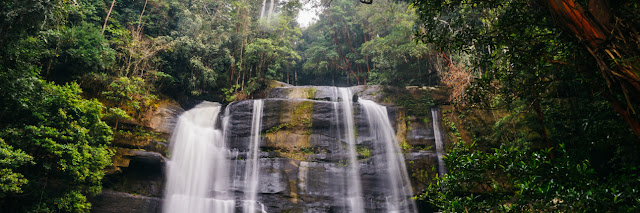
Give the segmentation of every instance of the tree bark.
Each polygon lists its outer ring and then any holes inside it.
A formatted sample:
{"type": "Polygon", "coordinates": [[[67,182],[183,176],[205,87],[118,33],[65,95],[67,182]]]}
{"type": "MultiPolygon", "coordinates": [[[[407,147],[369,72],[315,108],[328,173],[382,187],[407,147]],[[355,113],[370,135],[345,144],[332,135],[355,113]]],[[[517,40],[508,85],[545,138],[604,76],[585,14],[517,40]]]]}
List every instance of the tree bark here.
{"type": "Polygon", "coordinates": [[[102,31],[102,33],[103,35],[106,28],[110,14],[111,14],[113,7],[116,1],[117,0],[113,0],[109,10],[108,11],[107,16],[106,16],[102,31]]]}
{"type": "Polygon", "coordinates": [[[640,138],[640,121],[636,112],[636,108],[640,99],[640,67],[636,64],[640,64],[640,34],[634,25],[618,18],[612,13],[608,7],[610,0],[589,0],[588,11],[583,9],[575,0],[542,0],[543,5],[548,8],[557,25],[569,31],[573,35],[578,38],[593,57],[598,65],[599,70],[605,79],[609,90],[604,94],[616,112],[622,116],[636,135],[640,138]],[[621,102],[619,97],[624,98],[621,102]]]}
{"type": "Polygon", "coordinates": [[[136,36],[138,36],[139,37],[142,30],[142,18],[146,9],[146,8],[148,1],[149,0],[145,0],[145,4],[144,5],[141,13],[139,17],[138,23],[136,31],[136,36]]]}

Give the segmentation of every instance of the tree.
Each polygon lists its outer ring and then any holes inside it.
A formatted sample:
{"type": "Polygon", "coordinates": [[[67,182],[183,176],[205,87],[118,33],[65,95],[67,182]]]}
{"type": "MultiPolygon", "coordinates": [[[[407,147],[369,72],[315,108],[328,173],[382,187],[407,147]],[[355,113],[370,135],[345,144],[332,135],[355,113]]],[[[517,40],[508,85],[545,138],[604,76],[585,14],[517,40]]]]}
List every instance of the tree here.
{"type": "Polygon", "coordinates": [[[436,84],[437,78],[434,67],[435,51],[425,43],[415,42],[411,30],[416,14],[406,3],[382,0],[370,5],[364,5],[356,1],[332,1],[330,5],[321,12],[318,22],[303,31],[303,42],[297,47],[306,60],[300,68],[304,70],[302,79],[309,79],[307,83],[340,85],[375,84],[416,85],[436,84]]]}
{"type": "Polygon", "coordinates": [[[86,201],[86,196],[98,193],[101,188],[101,180],[104,175],[103,169],[110,164],[110,153],[106,146],[111,139],[111,129],[100,119],[102,115],[102,105],[95,100],[85,100],[80,95],[81,91],[76,83],[60,86],[33,78],[37,72],[19,72],[4,69],[0,79],[4,86],[0,101],[6,106],[11,106],[10,110],[4,109],[0,115],[0,145],[4,162],[1,166],[3,171],[0,210],[9,212],[30,211],[45,211],[88,212],[91,205],[86,201]]]}
{"type": "MultiPolygon", "coordinates": [[[[447,161],[450,173],[439,181],[441,187],[434,187],[424,198],[446,211],[635,211],[638,207],[636,170],[638,161],[635,152],[640,144],[633,125],[628,124],[629,117],[617,109],[613,111],[609,104],[614,106],[626,97],[622,80],[612,81],[602,69],[601,60],[595,58],[590,46],[600,38],[596,30],[583,35],[592,23],[589,19],[600,17],[596,11],[584,12],[572,1],[440,1],[418,0],[413,3],[419,16],[416,34],[420,39],[437,47],[455,64],[462,64],[473,77],[466,93],[467,106],[455,110],[465,116],[470,116],[479,110],[498,110],[499,117],[484,128],[471,119],[465,119],[471,139],[453,148],[447,161]],[[602,199],[594,200],[587,198],[594,195],[602,199]],[[464,147],[475,142],[478,147],[464,147]]],[[[638,22],[637,14],[631,13],[627,8],[637,8],[637,3],[622,2],[609,5],[620,24],[638,22]]],[[[633,34],[635,30],[627,28],[618,33],[633,34]]],[[[614,38],[603,45],[618,45],[614,38]]],[[[630,107],[622,106],[624,111],[632,112],[630,107]]],[[[631,57],[622,63],[634,61],[635,57],[631,57]]],[[[632,41],[626,48],[635,48],[632,41]]],[[[597,1],[590,1],[589,5],[597,5],[597,1]]],[[[609,66],[618,62],[608,61],[609,66]]]]}
{"type": "MultiPolygon", "coordinates": [[[[543,41],[550,42],[540,47],[553,47],[550,45],[579,45],[583,55],[590,55],[589,60],[594,60],[596,69],[590,69],[591,75],[602,75],[602,83],[607,87],[596,87],[610,102],[614,110],[624,118],[636,135],[640,136],[640,125],[635,107],[638,103],[638,83],[640,70],[638,53],[640,43],[638,31],[638,15],[632,10],[640,7],[637,2],[589,1],[589,9],[585,10],[578,2],[571,0],[528,1],[454,1],[446,2],[423,0],[418,0],[413,3],[420,13],[420,35],[423,40],[436,43],[447,50],[484,52],[488,55],[500,56],[499,51],[521,51],[515,42],[504,42],[508,39],[515,41],[543,41]],[[510,35],[529,34],[528,39],[516,40],[510,35]],[[524,33],[509,34],[518,29],[530,29],[524,33]],[[441,32],[440,36],[431,32],[441,32]]],[[[541,59],[527,58],[519,60],[535,60],[550,65],[568,63],[553,57],[541,59]]],[[[481,67],[485,69],[491,67],[486,58],[481,67]]]]}

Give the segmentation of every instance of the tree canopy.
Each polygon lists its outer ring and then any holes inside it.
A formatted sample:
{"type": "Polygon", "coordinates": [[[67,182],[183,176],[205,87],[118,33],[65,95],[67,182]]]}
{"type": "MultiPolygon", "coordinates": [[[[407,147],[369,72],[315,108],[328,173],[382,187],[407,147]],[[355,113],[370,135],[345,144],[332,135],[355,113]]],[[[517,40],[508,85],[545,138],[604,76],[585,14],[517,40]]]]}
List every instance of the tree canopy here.
{"type": "Polygon", "coordinates": [[[469,116],[480,110],[505,111],[490,123],[492,127],[469,127],[478,123],[472,118],[457,123],[468,127],[470,141],[458,143],[446,160],[451,172],[422,197],[445,211],[632,211],[638,208],[636,175],[638,140],[635,88],[633,79],[637,74],[638,14],[629,11],[638,10],[638,3],[633,1],[573,1],[569,0],[547,1],[441,1],[417,0],[412,3],[419,16],[414,32],[421,40],[434,45],[451,59],[443,83],[455,88],[466,88],[456,100],[459,117],[469,116]]]}
{"type": "Polygon", "coordinates": [[[100,191],[102,177],[113,153],[108,148],[111,139],[125,134],[123,123],[143,124],[147,113],[155,109],[160,98],[172,98],[183,104],[200,100],[227,102],[259,97],[270,79],[297,85],[305,84],[346,86],[367,84],[428,86],[441,85],[452,89],[451,106],[445,106],[445,122],[451,132],[465,135],[466,141],[453,140],[447,163],[449,174],[434,181],[432,187],[418,198],[429,201],[444,211],[637,211],[639,186],[637,177],[640,124],[638,115],[640,96],[640,3],[635,1],[581,0],[419,0],[407,1],[375,0],[371,5],[352,0],[325,0],[316,2],[296,0],[47,0],[5,0],[0,6],[0,182],[0,212],[87,212],[90,208],[87,197],[100,191]],[[312,3],[318,12],[318,20],[304,29],[295,21],[304,5],[312,3]]]}

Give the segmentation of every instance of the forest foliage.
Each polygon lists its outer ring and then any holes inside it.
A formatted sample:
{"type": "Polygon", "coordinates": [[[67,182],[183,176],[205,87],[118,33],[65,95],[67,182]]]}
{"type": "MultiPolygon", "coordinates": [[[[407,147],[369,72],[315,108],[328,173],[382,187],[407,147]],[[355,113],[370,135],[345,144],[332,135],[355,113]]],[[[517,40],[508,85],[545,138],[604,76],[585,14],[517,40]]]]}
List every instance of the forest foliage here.
{"type": "Polygon", "coordinates": [[[297,47],[305,60],[300,68],[300,84],[335,85],[380,84],[403,86],[408,85],[436,85],[438,77],[434,67],[438,66],[438,58],[434,57],[436,53],[429,45],[415,40],[411,30],[417,16],[413,9],[408,7],[408,3],[388,0],[381,0],[372,5],[360,4],[356,1],[344,0],[333,0],[327,8],[320,13],[318,22],[306,29],[303,34],[301,44],[297,47]]]}
{"type": "Polygon", "coordinates": [[[469,141],[452,140],[453,145],[445,160],[449,173],[437,181],[419,198],[429,201],[443,212],[485,212],[490,211],[511,212],[549,211],[572,212],[635,212],[639,207],[640,180],[637,175],[639,142],[635,124],[640,116],[633,112],[638,103],[632,84],[616,73],[631,70],[639,71],[637,53],[640,42],[637,32],[638,20],[638,3],[633,1],[481,1],[445,1],[415,0],[412,4],[419,16],[414,31],[421,41],[432,44],[451,58],[442,82],[458,90],[451,99],[457,108],[448,115],[450,130],[457,131],[455,119],[468,133],[469,141]],[[573,22],[601,23],[603,27],[613,29],[610,37],[599,41],[587,33],[598,31],[573,22]],[[618,53],[616,57],[602,57],[606,51],[618,53]],[[567,10],[575,19],[565,17],[567,10]],[[568,9],[557,5],[571,5],[568,9]],[[630,36],[621,39],[622,34],[630,36]],[[623,48],[619,42],[626,42],[623,48]],[[487,113],[492,116],[479,116],[487,113]]]}
{"type": "Polygon", "coordinates": [[[418,198],[429,201],[443,211],[530,211],[540,209],[551,211],[637,211],[639,193],[638,162],[637,110],[639,93],[633,79],[638,76],[639,4],[633,1],[542,1],[422,0],[406,1],[376,0],[369,6],[353,0],[323,0],[313,4],[319,12],[316,23],[303,28],[295,21],[307,0],[268,1],[252,0],[5,0],[0,6],[0,157],[0,212],[87,212],[92,207],[86,198],[99,192],[105,168],[111,164],[108,145],[123,123],[144,123],[146,113],[154,109],[159,99],[169,97],[184,103],[201,100],[226,102],[256,97],[269,80],[278,80],[295,85],[307,84],[344,86],[365,84],[404,85],[444,85],[453,88],[452,102],[472,141],[454,144],[446,160],[449,172],[418,198]],[[588,9],[588,5],[603,3],[609,10],[599,13],[588,10],[598,27],[612,32],[603,40],[593,40],[599,36],[584,35],[561,13],[554,13],[546,2],[577,3],[588,9]],[[485,127],[470,118],[479,111],[490,111],[498,115],[485,127]]]}

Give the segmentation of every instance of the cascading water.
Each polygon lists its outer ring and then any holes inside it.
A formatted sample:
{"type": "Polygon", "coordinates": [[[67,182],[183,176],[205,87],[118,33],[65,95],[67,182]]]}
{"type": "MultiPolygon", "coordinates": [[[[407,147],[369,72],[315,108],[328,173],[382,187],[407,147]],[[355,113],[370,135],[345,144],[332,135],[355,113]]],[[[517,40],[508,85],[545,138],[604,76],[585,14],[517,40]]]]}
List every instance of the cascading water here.
{"type": "Polygon", "coordinates": [[[214,129],[221,106],[215,103],[205,102],[186,112],[179,117],[171,139],[171,158],[167,165],[168,169],[164,204],[163,208],[164,212],[189,212],[193,213],[210,212],[231,213],[234,209],[235,202],[232,196],[226,195],[229,177],[227,156],[228,151],[225,147],[222,130],[214,129]]]}
{"type": "Polygon", "coordinates": [[[436,149],[436,154],[438,162],[438,173],[440,177],[443,177],[446,173],[446,168],[443,159],[443,153],[444,151],[442,134],[440,128],[440,114],[438,108],[435,108],[435,107],[431,109],[433,124],[433,128],[434,132],[436,149]]]}
{"type": "Polygon", "coordinates": [[[364,212],[364,205],[360,180],[359,163],[357,159],[356,144],[356,138],[354,128],[352,93],[349,88],[338,88],[338,94],[341,99],[340,106],[343,113],[344,122],[343,127],[345,135],[344,140],[347,144],[349,166],[347,174],[348,178],[347,182],[348,186],[347,199],[350,211],[355,213],[364,212]]]}
{"type": "Polygon", "coordinates": [[[384,148],[384,162],[387,166],[382,166],[388,173],[387,183],[392,192],[387,197],[387,212],[417,212],[415,203],[411,198],[413,194],[402,151],[401,151],[389,118],[386,107],[380,105],[372,101],[361,99],[358,101],[364,109],[369,125],[370,134],[377,143],[381,143],[384,148]]]}
{"type": "MultiPolygon", "coordinates": [[[[247,161],[245,173],[245,205],[244,213],[255,213],[256,209],[257,199],[257,195],[259,176],[259,148],[261,133],[260,135],[262,120],[263,104],[263,100],[253,100],[253,110],[250,141],[249,154],[247,157],[247,161]]],[[[265,212],[263,207],[261,212],[265,212]]]]}
{"type": "MultiPolygon", "coordinates": [[[[222,108],[217,104],[206,102],[180,116],[172,137],[171,159],[168,163],[167,184],[163,212],[218,212],[223,213],[242,212],[247,213],[266,212],[264,202],[272,213],[294,207],[303,212],[320,212],[329,211],[361,213],[366,212],[417,212],[415,202],[410,199],[413,194],[402,151],[399,146],[386,108],[372,101],[361,98],[354,103],[352,88],[334,88],[325,89],[329,101],[314,101],[313,113],[329,113],[320,115],[317,127],[296,137],[307,137],[305,146],[307,157],[297,161],[277,154],[288,150],[260,151],[261,141],[265,140],[264,146],[274,148],[277,142],[285,146],[298,141],[276,141],[278,136],[273,134],[274,129],[287,128],[293,115],[276,109],[265,109],[265,100],[252,100],[234,103],[226,107],[221,125],[215,126],[222,108]],[[286,196],[292,199],[289,204],[280,198],[274,200],[274,196],[286,196]],[[370,155],[359,154],[360,150],[373,149],[370,155]],[[263,119],[267,130],[262,131],[263,119]],[[311,205],[305,202],[317,202],[311,205]],[[358,136],[356,126],[360,132],[358,136]]],[[[442,145],[436,108],[433,115],[439,162],[442,158],[442,145]]],[[[266,106],[284,106],[281,104],[295,104],[312,100],[267,99],[266,106]]],[[[288,134],[297,134],[294,130],[284,130],[288,134]]],[[[439,163],[440,170],[444,169],[444,163],[439,163]]]]}

